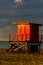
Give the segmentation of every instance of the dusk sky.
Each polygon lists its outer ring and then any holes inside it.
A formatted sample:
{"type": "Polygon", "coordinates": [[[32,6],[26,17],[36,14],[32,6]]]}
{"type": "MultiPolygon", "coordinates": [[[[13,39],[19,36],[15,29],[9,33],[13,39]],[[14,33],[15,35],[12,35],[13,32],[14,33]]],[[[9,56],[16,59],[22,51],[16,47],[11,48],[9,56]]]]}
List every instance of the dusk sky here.
{"type": "MultiPolygon", "coordinates": [[[[19,22],[17,21],[24,21],[34,23],[38,23],[43,24],[43,0],[0,0],[0,41],[3,41],[1,40],[6,41],[8,40],[8,34],[11,33],[15,33],[16,31],[16,26],[11,24],[11,22],[15,21],[19,22]]],[[[43,35],[43,27],[41,28],[42,32],[41,32],[43,35]]]]}

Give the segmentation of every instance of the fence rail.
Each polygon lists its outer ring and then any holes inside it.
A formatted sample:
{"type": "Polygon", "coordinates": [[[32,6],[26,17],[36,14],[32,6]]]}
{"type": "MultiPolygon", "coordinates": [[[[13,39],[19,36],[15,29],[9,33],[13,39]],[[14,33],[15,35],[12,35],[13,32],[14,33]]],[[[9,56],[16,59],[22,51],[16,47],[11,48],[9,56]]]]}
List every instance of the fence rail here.
{"type": "MultiPolygon", "coordinates": [[[[29,34],[23,35],[11,34],[8,35],[8,40],[11,41],[30,41],[30,35],[29,34]]],[[[41,35],[39,35],[39,37],[38,41],[41,42],[43,41],[43,36],[41,35]]]]}

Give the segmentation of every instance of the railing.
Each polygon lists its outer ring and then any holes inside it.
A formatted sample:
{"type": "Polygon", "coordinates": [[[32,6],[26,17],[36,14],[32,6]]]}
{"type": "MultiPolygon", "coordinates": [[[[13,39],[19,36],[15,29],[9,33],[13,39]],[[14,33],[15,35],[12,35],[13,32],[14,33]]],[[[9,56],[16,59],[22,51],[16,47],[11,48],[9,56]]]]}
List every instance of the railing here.
{"type": "Polygon", "coordinates": [[[30,35],[29,34],[25,35],[19,35],[13,34],[9,34],[8,38],[10,42],[11,41],[25,41],[30,40],[30,35]]]}
{"type": "MultiPolygon", "coordinates": [[[[14,34],[10,34],[8,35],[9,41],[30,41],[30,35],[29,34],[23,35],[18,35],[14,34]]],[[[42,35],[39,35],[39,37],[38,41],[41,42],[42,42],[42,35]]],[[[36,39],[36,41],[37,41],[37,40],[36,39]]]]}
{"type": "Polygon", "coordinates": [[[42,42],[42,35],[39,35],[39,41],[42,42]]]}

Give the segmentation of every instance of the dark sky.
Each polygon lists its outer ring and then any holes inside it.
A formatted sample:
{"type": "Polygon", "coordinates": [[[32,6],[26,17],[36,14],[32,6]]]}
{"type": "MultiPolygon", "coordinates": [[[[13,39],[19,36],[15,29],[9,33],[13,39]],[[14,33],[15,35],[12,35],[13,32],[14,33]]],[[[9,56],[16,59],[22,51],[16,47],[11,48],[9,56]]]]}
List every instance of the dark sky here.
{"type": "MultiPolygon", "coordinates": [[[[16,29],[16,26],[11,24],[11,22],[16,21],[14,22],[18,21],[16,22],[20,21],[24,21],[34,23],[38,23],[43,24],[43,0],[0,0],[0,40],[8,40],[8,34],[10,33],[14,33],[16,29]]],[[[43,27],[41,28],[42,30],[42,34],[43,32],[43,27]]]]}

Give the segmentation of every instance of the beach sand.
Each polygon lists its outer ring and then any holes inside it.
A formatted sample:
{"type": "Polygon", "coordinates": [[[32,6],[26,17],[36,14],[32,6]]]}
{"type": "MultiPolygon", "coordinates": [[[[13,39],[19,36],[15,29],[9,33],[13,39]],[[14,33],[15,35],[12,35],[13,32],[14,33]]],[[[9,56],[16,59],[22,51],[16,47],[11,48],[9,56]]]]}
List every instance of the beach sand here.
{"type": "Polygon", "coordinates": [[[6,49],[0,49],[0,65],[43,65],[43,50],[42,48],[40,54],[38,53],[33,53],[35,54],[30,53],[32,54],[28,53],[15,53],[7,52],[6,49]]]}

